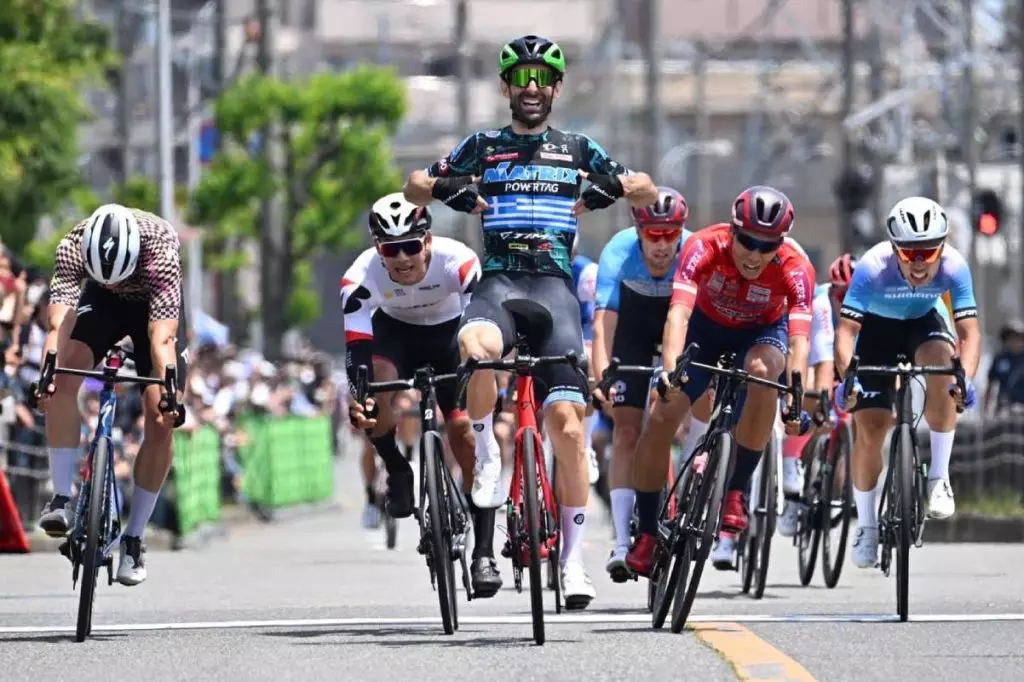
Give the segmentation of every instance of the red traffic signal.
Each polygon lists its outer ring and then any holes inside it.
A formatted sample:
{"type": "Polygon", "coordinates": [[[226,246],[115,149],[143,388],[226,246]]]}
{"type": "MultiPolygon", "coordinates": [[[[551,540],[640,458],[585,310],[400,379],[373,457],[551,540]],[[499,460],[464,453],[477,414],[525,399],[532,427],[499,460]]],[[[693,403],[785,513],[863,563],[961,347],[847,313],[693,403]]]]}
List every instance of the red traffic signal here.
{"type": "Polygon", "coordinates": [[[1002,201],[997,193],[990,189],[982,189],[975,193],[973,205],[974,225],[975,230],[986,236],[991,236],[997,233],[1000,227],[1003,213],[1002,201]]]}

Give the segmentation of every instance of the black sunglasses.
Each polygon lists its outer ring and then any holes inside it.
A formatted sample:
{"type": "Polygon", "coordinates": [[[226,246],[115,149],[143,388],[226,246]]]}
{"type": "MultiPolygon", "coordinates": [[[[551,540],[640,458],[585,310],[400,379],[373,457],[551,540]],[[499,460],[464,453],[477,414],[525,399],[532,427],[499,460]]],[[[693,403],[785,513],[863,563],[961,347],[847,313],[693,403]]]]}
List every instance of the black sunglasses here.
{"type": "Polygon", "coordinates": [[[386,258],[393,258],[398,257],[402,252],[410,256],[414,256],[422,252],[426,241],[422,238],[415,238],[413,239],[378,243],[379,253],[386,258]]]}
{"type": "Polygon", "coordinates": [[[736,239],[742,247],[750,251],[755,251],[766,254],[771,253],[781,248],[784,240],[779,240],[767,241],[758,239],[744,233],[734,228],[733,233],[734,239],[736,239]]]}

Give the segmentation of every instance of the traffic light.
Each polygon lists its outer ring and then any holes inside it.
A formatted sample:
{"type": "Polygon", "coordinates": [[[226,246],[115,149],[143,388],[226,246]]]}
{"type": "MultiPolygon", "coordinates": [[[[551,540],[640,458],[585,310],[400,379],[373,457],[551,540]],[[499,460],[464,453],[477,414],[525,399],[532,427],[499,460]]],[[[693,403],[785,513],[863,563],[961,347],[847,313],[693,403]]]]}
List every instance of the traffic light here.
{"type": "Polygon", "coordinates": [[[975,192],[973,203],[973,221],[975,230],[986,236],[994,236],[1000,228],[1003,215],[1003,205],[999,195],[992,189],[982,189],[975,192]]]}

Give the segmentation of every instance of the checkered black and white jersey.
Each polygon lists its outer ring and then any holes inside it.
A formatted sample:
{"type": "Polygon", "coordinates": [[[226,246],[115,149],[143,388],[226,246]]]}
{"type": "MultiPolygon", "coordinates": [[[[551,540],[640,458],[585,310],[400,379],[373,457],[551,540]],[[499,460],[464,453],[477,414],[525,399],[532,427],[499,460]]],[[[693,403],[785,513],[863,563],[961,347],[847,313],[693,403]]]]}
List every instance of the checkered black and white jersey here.
{"type": "MultiPolygon", "coordinates": [[[[153,214],[132,208],[140,230],[140,253],[135,273],[126,280],[105,288],[114,294],[127,300],[149,302],[149,320],[180,319],[182,303],[182,276],[179,239],[175,228],[167,221],[153,214]]],[[[59,243],[55,256],[54,274],[50,286],[50,303],[77,306],[85,281],[89,278],[82,249],[82,241],[87,221],[81,221],[59,243]]]]}

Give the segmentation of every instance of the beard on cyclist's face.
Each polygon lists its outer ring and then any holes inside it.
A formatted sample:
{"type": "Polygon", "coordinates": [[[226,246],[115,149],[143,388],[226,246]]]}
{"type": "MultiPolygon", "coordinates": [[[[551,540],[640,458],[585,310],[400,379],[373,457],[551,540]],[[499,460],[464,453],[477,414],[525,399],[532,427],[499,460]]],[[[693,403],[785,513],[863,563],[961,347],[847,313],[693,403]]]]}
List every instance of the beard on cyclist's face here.
{"type": "Polygon", "coordinates": [[[542,88],[538,87],[536,82],[531,80],[526,87],[518,87],[502,82],[501,86],[503,94],[508,97],[513,119],[532,129],[541,126],[547,119],[551,113],[553,102],[560,92],[561,82],[556,82],[552,85],[542,88]]]}
{"type": "Polygon", "coordinates": [[[645,236],[645,231],[640,229],[641,241],[641,249],[645,263],[652,274],[663,273],[670,269],[680,246],[680,239],[671,240],[661,239],[656,240],[645,236]]]}
{"type": "Polygon", "coordinates": [[[430,245],[430,234],[424,237],[395,239],[378,242],[378,251],[391,279],[401,285],[413,285],[419,283],[425,277],[429,263],[430,245]],[[380,244],[410,242],[420,241],[420,249],[417,253],[411,254],[407,251],[416,249],[398,249],[396,255],[385,255],[381,253],[380,244]]]}
{"type": "Polygon", "coordinates": [[[782,244],[782,240],[769,240],[759,235],[734,228],[732,244],[732,253],[735,266],[743,278],[750,280],[756,280],[775,257],[782,244]],[[762,249],[772,246],[775,246],[770,250],[766,252],[762,249]]]}

